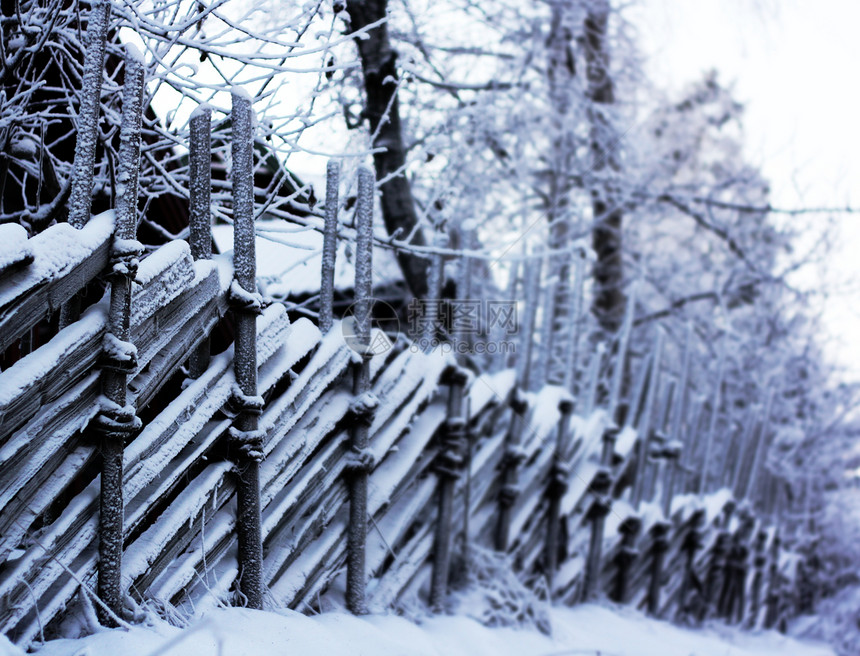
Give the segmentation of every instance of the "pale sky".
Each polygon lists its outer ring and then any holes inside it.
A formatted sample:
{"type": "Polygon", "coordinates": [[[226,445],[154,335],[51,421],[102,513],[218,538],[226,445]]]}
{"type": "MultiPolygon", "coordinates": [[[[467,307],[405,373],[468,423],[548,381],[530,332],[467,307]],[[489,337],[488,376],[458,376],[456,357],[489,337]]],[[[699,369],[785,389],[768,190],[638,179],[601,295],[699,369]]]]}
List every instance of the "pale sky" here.
{"type": "MultiPolygon", "coordinates": [[[[842,0],[641,0],[627,15],[639,31],[640,43],[648,59],[646,71],[657,85],[676,90],[711,69],[718,69],[722,83],[733,83],[736,98],[746,105],[745,128],[748,158],[760,166],[771,182],[773,206],[860,206],[860,42],[860,3],[842,0]]],[[[858,303],[860,284],[853,282],[860,268],[860,215],[842,214],[840,220],[830,272],[809,271],[795,284],[840,286],[839,292],[824,304],[825,329],[834,337],[826,354],[851,371],[850,378],[860,379],[860,307],[858,303]]]]}

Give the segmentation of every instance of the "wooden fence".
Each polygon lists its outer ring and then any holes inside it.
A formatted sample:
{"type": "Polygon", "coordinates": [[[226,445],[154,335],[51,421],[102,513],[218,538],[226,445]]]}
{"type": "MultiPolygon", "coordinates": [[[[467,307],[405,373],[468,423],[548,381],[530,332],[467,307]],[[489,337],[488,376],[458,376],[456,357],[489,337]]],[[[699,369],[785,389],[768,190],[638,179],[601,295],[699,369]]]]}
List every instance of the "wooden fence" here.
{"type": "MultiPolygon", "coordinates": [[[[660,342],[646,361],[630,364],[635,385],[621,386],[631,317],[621,335],[611,381],[592,363],[576,383],[575,399],[566,385],[528,385],[529,361],[483,373],[466,370],[440,348],[417,349],[405,338],[377,351],[369,325],[372,177],[361,174],[357,230],[356,314],[348,331],[323,308],[321,329],[305,317],[291,322],[283,304],[262,302],[254,283],[254,258],[250,99],[234,93],[234,214],[236,241],[233,255],[211,257],[208,206],[208,112],[200,111],[192,121],[191,244],[173,240],[145,257],[134,239],[139,128],[133,126],[139,83],[127,95],[123,134],[124,196],[113,211],[92,218],[78,229],[63,223],[25,240],[17,226],[0,226],[0,352],[27,340],[33,326],[62,307],[69,322],[48,340],[0,373],[0,627],[21,646],[53,636],[65,618],[78,614],[110,624],[123,623],[137,603],[170,603],[200,610],[217,602],[310,609],[346,570],[346,602],[354,612],[383,608],[416,594],[441,611],[469,548],[479,546],[509,555],[511,566],[562,604],[604,597],[643,608],[655,616],[695,621],[717,616],[755,626],[776,626],[793,612],[811,562],[781,549],[776,523],[755,517],[751,504],[762,448],[737,466],[730,490],[691,471],[689,452],[710,454],[714,428],[700,430],[695,404],[684,404],[686,385],[686,363],[672,381],[661,381],[660,342]],[[230,311],[237,340],[228,350],[210,357],[209,336],[230,311]],[[104,299],[76,313],[73,307],[83,287],[109,281],[104,299]]],[[[328,215],[321,289],[329,302],[338,219],[328,215]]]]}

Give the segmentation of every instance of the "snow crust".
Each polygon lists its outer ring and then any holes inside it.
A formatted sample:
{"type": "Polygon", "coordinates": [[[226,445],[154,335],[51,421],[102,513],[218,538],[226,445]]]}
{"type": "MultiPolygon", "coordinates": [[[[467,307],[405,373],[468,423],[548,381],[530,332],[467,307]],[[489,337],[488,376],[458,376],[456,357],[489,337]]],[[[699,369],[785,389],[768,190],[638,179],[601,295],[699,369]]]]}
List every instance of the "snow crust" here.
{"type": "MultiPolygon", "coordinates": [[[[557,655],[654,656],[833,656],[834,652],[825,646],[802,642],[770,631],[751,635],[726,626],[693,630],[650,619],[628,608],[614,609],[591,604],[568,608],[553,608],[550,612],[552,635],[512,627],[490,628],[465,615],[427,617],[420,624],[392,614],[357,617],[340,612],[329,612],[310,617],[286,609],[272,612],[235,608],[213,610],[184,630],[152,617],[144,626],[102,632],[83,639],[49,641],[38,653],[42,656],[102,655],[147,656],[152,654],[194,656],[270,656],[289,654],[339,656],[545,656],[557,655]]],[[[0,641],[0,653],[21,656],[22,651],[0,641]]]]}

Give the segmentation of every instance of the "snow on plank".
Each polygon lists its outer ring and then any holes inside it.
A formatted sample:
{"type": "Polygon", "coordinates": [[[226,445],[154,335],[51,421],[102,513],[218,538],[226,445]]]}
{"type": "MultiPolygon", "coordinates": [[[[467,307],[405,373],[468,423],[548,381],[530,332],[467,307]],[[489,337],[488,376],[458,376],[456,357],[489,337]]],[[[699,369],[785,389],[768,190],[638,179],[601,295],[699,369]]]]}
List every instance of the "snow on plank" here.
{"type": "Polygon", "coordinates": [[[28,240],[33,256],[33,262],[27,267],[4,276],[0,283],[0,352],[4,351],[38,320],[58,309],[86,284],[95,277],[107,266],[115,217],[112,210],[94,217],[83,229],[78,230],[67,224],[56,224],[28,240]]]}
{"type": "Polygon", "coordinates": [[[9,274],[32,263],[34,258],[33,252],[28,240],[27,232],[20,224],[8,223],[0,225],[0,279],[9,274]]]}
{"type": "MultiPolygon", "coordinates": [[[[47,343],[0,373],[0,438],[19,427],[41,407],[57,399],[93,368],[102,349],[102,341],[107,325],[108,302],[104,299],[86,310],[80,320],[63,329],[47,343]]],[[[141,340],[141,323],[150,318],[156,309],[176,297],[194,279],[195,269],[187,253],[168,244],[141,262],[137,279],[147,281],[145,286],[133,286],[133,307],[150,307],[152,312],[134,312],[131,323],[135,344],[141,340]],[[178,252],[179,257],[165,257],[178,252]]]]}

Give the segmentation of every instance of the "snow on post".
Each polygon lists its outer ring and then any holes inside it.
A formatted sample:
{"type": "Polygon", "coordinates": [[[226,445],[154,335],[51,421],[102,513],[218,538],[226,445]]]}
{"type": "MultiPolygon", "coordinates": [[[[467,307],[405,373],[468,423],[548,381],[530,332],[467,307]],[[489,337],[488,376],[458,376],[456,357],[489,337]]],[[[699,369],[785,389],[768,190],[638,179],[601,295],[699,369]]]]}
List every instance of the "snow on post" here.
{"type": "Polygon", "coordinates": [[[456,480],[464,461],[466,433],[466,418],[464,414],[464,390],[469,377],[464,370],[452,367],[444,373],[442,382],[449,385],[449,393],[445,431],[434,468],[438,477],[438,500],[433,552],[433,565],[431,577],[430,605],[434,612],[443,612],[447,594],[450,571],[454,493],[456,480]]]}
{"type": "Polygon", "coordinates": [[[108,626],[117,626],[116,618],[121,616],[124,596],[121,581],[121,567],[124,535],[123,522],[123,454],[125,441],[141,426],[134,407],[127,404],[127,376],[133,374],[137,366],[137,350],[130,341],[131,289],[143,248],[136,240],[137,224],[138,177],[140,161],[141,129],[144,77],[143,62],[136,51],[130,50],[125,61],[125,76],[119,157],[117,217],[111,256],[111,268],[108,275],[111,285],[108,327],[100,360],[102,367],[102,403],[93,427],[100,435],[101,468],[100,487],[98,594],[104,605],[97,608],[100,622],[108,626]]]}
{"type": "Polygon", "coordinates": [[[650,439],[651,419],[652,411],[656,401],[664,336],[662,329],[658,328],[651,367],[647,396],[642,417],[637,428],[638,438],[637,467],[632,500],[637,511],[642,500],[645,484],[645,473],[647,464],[650,439]]]}
{"type": "MultiPolygon", "coordinates": [[[[472,303],[473,289],[472,281],[473,265],[472,259],[468,253],[476,247],[476,234],[473,220],[466,220],[461,223],[461,243],[463,252],[460,262],[459,280],[457,282],[457,292],[458,300],[463,304],[460,309],[460,313],[467,317],[468,309],[472,303]]],[[[463,363],[467,355],[471,351],[474,337],[468,326],[465,330],[458,330],[454,324],[452,330],[452,337],[457,348],[456,353],[461,357],[457,358],[463,363]]]]}
{"type": "Polygon", "coordinates": [[[372,353],[370,348],[372,297],[372,243],[374,188],[374,174],[363,166],[358,172],[358,192],[356,210],[356,242],[354,328],[357,345],[362,351],[360,361],[355,363],[353,371],[353,402],[350,408],[353,420],[350,435],[350,461],[347,467],[349,494],[349,516],[346,601],[348,609],[355,614],[364,614],[368,612],[366,601],[366,556],[368,475],[373,468],[373,457],[368,448],[368,432],[378,401],[370,391],[370,360],[372,353]]]}
{"type": "MultiPolygon", "coordinates": [[[[189,244],[193,258],[197,260],[211,260],[212,250],[211,213],[211,120],[212,110],[207,104],[201,104],[193,111],[190,120],[189,161],[189,244]]],[[[189,360],[189,377],[193,379],[199,378],[209,366],[210,354],[210,341],[207,335],[194,351],[189,360]]]]}
{"type": "Polygon", "coordinates": [[[76,121],[77,135],[69,200],[69,211],[68,222],[74,227],[80,229],[89,221],[92,198],[93,176],[98,135],[98,123],[103,76],[103,71],[111,3],[107,0],[94,0],[89,13],[84,60],[84,70],[81,82],[80,110],[76,121]]]}
{"type": "Polygon", "coordinates": [[[338,191],[340,175],[340,163],[334,160],[329,160],[327,164],[326,177],[326,193],[324,227],[319,309],[319,328],[323,334],[327,333],[331,328],[333,321],[334,280],[336,259],[338,219],[338,191]]]}
{"type": "Polygon", "coordinates": [[[234,368],[236,383],[234,394],[236,405],[240,410],[230,431],[231,443],[237,474],[238,587],[246,606],[260,610],[263,605],[262,555],[259,464],[263,457],[262,448],[263,434],[258,429],[258,418],[264,402],[257,390],[256,316],[261,312],[262,302],[256,288],[256,276],[253,177],[253,114],[251,98],[242,90],[234,89],[232,93],[232,176],[234,239],[234,279],[230,289],[230,301],[235,320],[234,368]]]}

